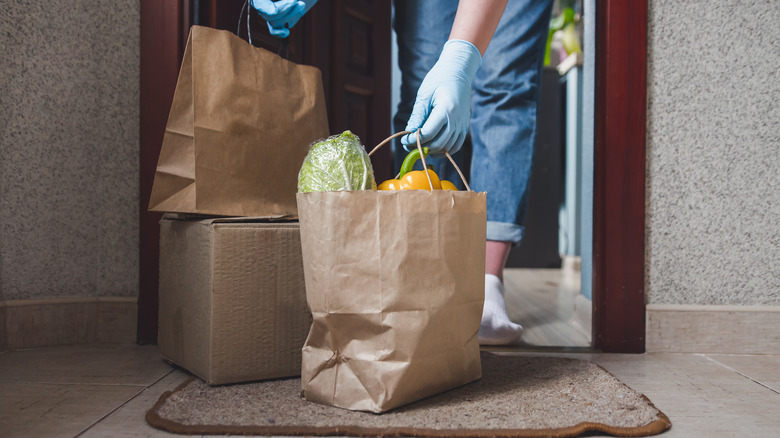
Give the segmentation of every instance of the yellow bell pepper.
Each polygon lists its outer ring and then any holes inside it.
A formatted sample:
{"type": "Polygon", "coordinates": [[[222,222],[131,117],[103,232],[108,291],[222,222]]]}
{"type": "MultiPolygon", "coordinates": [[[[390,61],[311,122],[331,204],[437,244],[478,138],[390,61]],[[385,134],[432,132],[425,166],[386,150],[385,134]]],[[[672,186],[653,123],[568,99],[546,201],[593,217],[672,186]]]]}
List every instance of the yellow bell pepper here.
{"type": "MultiPolygon", "coordinates": [[[[445,180],[441,181],[431,166],[425,171],[420,170],[418,171],[412,170],[415,163],[420,157],[420,149],[415,149],[406,156],[400,170],[399,178],[387,180],[381,183],[377,188],[379,190],[430,190],[432,184],[434,190],[446,189],[449,190],[458,190],[451,182],[445,180]],[[428,175],[431,179],[429,184],[428,175]],[[425,172],[429,172],[427,177],[425,172]]],[[[428,147],[423,148],[423,156],[427,156],[429,151],[428,147]]]]}
{"type": "Polygon", "coordinates": [[[401,188],[400,183],[401,183],[399,179],[390,179],[381,183],[377,188],[377,190],[400,190],[401,188]]]}
{"type": "Polygon", "coordinates": [[[441,183],[441,187],[443,190],[447,190],[458,191],[458,188],[451,182],[447,180],[442,180],[441,183]]]}
{"type": "Polygon", "coordinates": [[[429,184],[428,178],[423,170],[415,171],[411,171],[407,173],[400,178],[400,190],[430,190],[431,184],[435,190],[440,190],[442,186],[437,174],[432,169],[426,169],[431,180],[429,184]]]}

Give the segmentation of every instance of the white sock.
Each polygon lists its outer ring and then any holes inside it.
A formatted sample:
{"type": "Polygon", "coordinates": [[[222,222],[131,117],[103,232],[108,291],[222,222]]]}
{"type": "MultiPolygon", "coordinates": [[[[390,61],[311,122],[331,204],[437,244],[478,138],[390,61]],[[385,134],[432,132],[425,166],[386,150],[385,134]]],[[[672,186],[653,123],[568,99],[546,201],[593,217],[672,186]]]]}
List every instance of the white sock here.
{"type": "Polygon", "coordinates": [[[485,299],[481,324],[478,335],[480,344],[487,345],[507,345],[519,343],[522,335],[523,329],[521,325],[511,322],[506,311],[504,295],[504,286],[500,279],[496,276],[491,274],[485,274],[485,299]]]}

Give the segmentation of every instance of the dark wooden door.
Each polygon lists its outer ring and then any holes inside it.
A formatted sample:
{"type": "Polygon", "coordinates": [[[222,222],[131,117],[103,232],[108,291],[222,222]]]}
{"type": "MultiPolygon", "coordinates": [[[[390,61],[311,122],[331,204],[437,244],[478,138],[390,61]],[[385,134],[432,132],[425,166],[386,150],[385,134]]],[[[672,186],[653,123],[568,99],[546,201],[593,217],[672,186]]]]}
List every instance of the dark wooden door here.
{"type": "MultiPolygon", "coordinates": [[[[331,134],[336,134],[348,129],[354,132],[369,149],[389,135],[391,115],[390,31],[391,1],[332,0],[317,3],[292,30],[290,38],[285,42],[271,36],[264,21],[255,13],[250,14],[251,44],[278,53],[294,62],[318,67],[322,72],[331,134]]],[[[244,0],[142,0],[141,5],[141,55],[140,226],[140,277],[138,331],[138,343],[156,343],[158,307],[159,226],[160,214],[147,211],[153,178],[181,61],[191,25],[196,24],[236,32],[246,40],[248,35],[244,0]]],[[[376,177],[379,181],[390,178],[392,172],[390,151],[386,148],[373,156],[376,177]]]]}

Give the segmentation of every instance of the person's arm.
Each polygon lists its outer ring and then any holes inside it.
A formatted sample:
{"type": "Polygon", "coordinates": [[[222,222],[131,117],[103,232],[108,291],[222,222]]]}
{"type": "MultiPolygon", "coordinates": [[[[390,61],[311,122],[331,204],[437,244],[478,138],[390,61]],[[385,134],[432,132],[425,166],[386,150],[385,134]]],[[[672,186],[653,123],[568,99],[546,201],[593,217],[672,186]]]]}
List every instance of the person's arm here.
{"type": "Polygon", "coordinates": [[[449,39],[456,39],[463,40],[473,43],[483,56],[499,22],[507,3],[507,0],[460,0],[449,39]]]}
{"type": "Polygon", "coordinates": [[[481,59],[488,46],[507,4],[507,0],[460,0],[449,39],[445,44],[438,60],[421,83],[406,130],[413,133],[402,137],[401,142],[408,149],[412,149],[416,143],[416,136],[415,132],[419,130],[421,142],[429,147],[432,155],[440,155],[446,152],[453,154],[459,150],[468,132],[470,115],[471,83],[481,63],[481,59]]]}

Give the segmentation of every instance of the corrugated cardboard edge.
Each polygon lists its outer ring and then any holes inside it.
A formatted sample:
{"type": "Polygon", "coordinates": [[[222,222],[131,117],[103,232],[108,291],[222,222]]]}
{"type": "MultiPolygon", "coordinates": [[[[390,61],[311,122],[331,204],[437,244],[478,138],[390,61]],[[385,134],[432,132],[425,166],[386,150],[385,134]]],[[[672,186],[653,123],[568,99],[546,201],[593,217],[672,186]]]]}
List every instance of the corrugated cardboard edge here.
{"type": "Polygon", "coordinates": [[[290,214],[284,215],[255,216],[245,217],[225,216],[205,215],[189,213],[179,213],[167,212],[162,215],[161,222],[166,220],[173,221],[186,221],[203,222],[204,224],[225,223],[259,223],[266,222],[270,223],[275,222],[291,222],[298,221],[298,216],[290,214]]]}
{"type": "MultiPolygon", "coordinates": [[[[207,312],[212,317],[215,310],[214,295],[215,280],[214,273],[218,239],[222,235],[219,230],[230,233],[245,228],[254,228],[262,230],[277,229],[289,233],[291,229],[298,229],[297,217],[289,215],[253,217],[205,217],[201,215],[170,213],[166,213],[160,222],[162,226],[174,227],[174,229],[185,230],[198,237],[199,247],[205,244],[208,248],[208,254],[201,253],[197,258],[207,260],[211,266],[209,283],[198,287],[204,294],[208,289],[207,312]]],[[[202,352],[194,355],[191,349],[177,350],[174,338],[177,331],[171,328],[166,335],[162,330],[158,334],[161,355],[169,362],[194,374],[210,385],[219,385],[295,376],[300,374],[300,358],[294,369],[280,367],[274,371],[236,376],[224,375],[214,368],[214,331],[214,327],[209,324],[206,337],[209,341],[205,348],[208,353],[202,358],[202,352]]],[[[309,315],[305,325],[307,333],[312,320],[309,315]]],[[[305,338],[305,334],[300,341],[301,347],[305,338]]],[[[305,292],[303,298],[305,303],[305,292]]]]}
{"type": "Polygon", "coordinates": [[[306,302],[298,227],[298,223],[268,222],[240,223],[215,223],[209,226],[214,230],[212,302],[211,367],[210,376],[214,384],[218,384],[296,376],[300,374],[301,349],[311,325],[311,319],[306,302]]]}
{"type": "MultiPolygon", "coordinates": [[[[186,298],[169,295],[159,294],[159,315],[158,348],[163,357],[168,361],[188,370],[193,374],[200,376],[207,380],[209,376],[210,364],[210,344],[205,343],[189,344],[185,345],[183,333],[188,320],[192,320],[193,316],[186,317],[175,310],[181,307],[181,300],[186,298]],[[190,348],[193,344],[198,346],[194,349],[190,348]],[[169,319],[163,319],[165,315],[169,315],[169,319]]],[[[190,254],[190,258],[202,258],[207,259],[212,258],[213,236],[195,222],[190,222],[180,231],[190,233],[189,243],[200,252],[196,254],[190,254]]],[[[174,221],[161,221],[161,230],[160,289],[166,288],[166,282],[169,277],[162,275],[166,262],[161,255],[169,248],[171,243],[180,244],[180,239],[173,239],[168,243],[164,242],[163,227],[175,227],[174,221]]],[[[211,288],[212,280],[212,275],[210,271],[198,271],[208,278],[194,283],[200,291],[193,292],[187,299],[198,296],[211,288]]],[[[193,318],[204,318],[211,310],[210,298],[203,298],[204,306],[195,306],[199,311],[193,318]]],[[[211,326],[206,326],[197,335],[206,338],[210,338],[211,326]]],[[[180,264],[182,260],[174,257],[170,263],[180,264]]],[[[178,272],[179,267],[172,272],[178,272]]]]}

